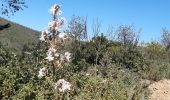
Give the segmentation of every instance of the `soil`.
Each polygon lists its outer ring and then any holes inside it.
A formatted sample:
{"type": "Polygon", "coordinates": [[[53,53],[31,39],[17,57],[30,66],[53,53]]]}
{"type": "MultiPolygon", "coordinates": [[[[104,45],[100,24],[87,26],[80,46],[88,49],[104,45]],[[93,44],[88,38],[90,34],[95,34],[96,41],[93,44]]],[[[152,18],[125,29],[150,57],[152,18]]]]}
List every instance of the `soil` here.
{"type": "Polygon", "coordinates": [[[170,100],[170,80],[165,79],[157,82],[155,82],[149,85],[149,92],[150,90],[149,100],[170,100]]]}

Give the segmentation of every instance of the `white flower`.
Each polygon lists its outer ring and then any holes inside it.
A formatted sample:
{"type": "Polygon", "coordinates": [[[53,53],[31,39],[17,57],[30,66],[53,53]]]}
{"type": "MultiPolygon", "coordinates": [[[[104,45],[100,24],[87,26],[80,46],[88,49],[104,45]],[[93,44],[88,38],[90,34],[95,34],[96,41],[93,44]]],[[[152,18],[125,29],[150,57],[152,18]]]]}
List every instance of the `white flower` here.
{"type": "Polygon", "coordinates": [[[50,60],[48,61],[53,61],[54,59],[54,55],[56,51],[56,49],[52,47],[50,47],[47,53],[47,55],[46,59],[50,60]]]}
{"type": "Polygon", "coordinates": [[[61,33],[60,35],[59,33],[59,37],[61,41],[61,42],[65,42],[65,40],[66,40],[70,37],[65,33],[61,33]]]}
{"type": "Polygon", "coordinates": [[[66,52],[65,52],[64,56],[62,53],[60,56],[60,60],[61,62],[66,61],[70,62],[71,54],[72,53],[66,52]]]}
{"type": "Polygon", "coordinates": [[[59,53],[55,53],[55,57],[59,57],[59,53]]]}
{"type": "Polygon", "coordinates": [[[48,23],[48,26],[51,30],[51,28],[54,29],[55,29],[55,28],[57,25],[57,21],[52,21],[48,23]]]}
{"type": "Polygon", "coordinates": [[[45,41],[44,35],[42,33],[39,39],[42,41],[45,41]]]}
{"type": "Polygon", "coordinates": [[[60,27],[55,27],[55,30],[60,33],[62,32],[60,31],[62,31],[60,27]]]}
{"type": "Polygon", "coordinates": [[[38,38],[42,41],[45,41],[45,36],[49,33],[47,31],[43,31],[41,34],[40,38],[38,38]]]}
{"type": "Polygon", "coordinates": [[[64,55],[62,54],[60,54],[60,60],[62,63],[65,59],[64,55]]]}
{"type": "Polygon", "coordinates": [[[55,5],[51,7],[50,12],[53,16],[54,15],[59,14],[57,13],[59,9],[61,6],[57,4],[55,4],[55,5]]]}
{"type": "Polygon", "coordinates": [[[65,38],[63,37],[67,34],[63,33],[60,33],[59,36],[59,38],[65,38]]]}
{"type": "Polygon", "coordinates": [[[53,6],[52,6],[50,10],[50,13],[53,15],[57,14],[56,13],[56,11],[53,6]]]}
{"type": "Polygon", "coordinates": [[[66,19],[63,17],[62,16],[59,24],[59,25],[63,25],[65,23],[66,19]]]}
{"type": "Polygon", "coordinates": [[[53,53],[57,52],[56,51],[56,49],[52,47],[50,47],[48,51],[50,52],[51,51],[53,53]]]}
{"type": "Polygon", "coordinates": [[[60,65],[60,61],[58,59],[55,63],[59,65],[60,65]]]}
{"type": "Polygon", "coordinates": [[[47,71],[45,67],[44,67],[40,69],[39,72],[38,76],[40,79],[46,75],[47,71]]]}
{"type": "Polygon", "coordinates": [[[54,58],[51,51],[48,51],[47,53],[47,57],[44,59],[48,59],[49,61],[53,61],[54,59],[54,58]]]}
{"type": "Polygon", "coordinates": [[[89,76],[89,73],[86,73],[86,76],[89,76]]]}
{"type": "Polygon", "coordinates": [[[54,83],[53,87],[54,85],[54,89],[58,89],[60,93],[61,92],[64,92],[66,90],[71,90],[71,84],[63,79],[59,79],[56,83],[54,83]]]}
{"type": "Polygon", "coordinates": [[[66,59],[69,63],[71,57],[71,53],[67,52],[66,51],[64,55],[66,59]]]}

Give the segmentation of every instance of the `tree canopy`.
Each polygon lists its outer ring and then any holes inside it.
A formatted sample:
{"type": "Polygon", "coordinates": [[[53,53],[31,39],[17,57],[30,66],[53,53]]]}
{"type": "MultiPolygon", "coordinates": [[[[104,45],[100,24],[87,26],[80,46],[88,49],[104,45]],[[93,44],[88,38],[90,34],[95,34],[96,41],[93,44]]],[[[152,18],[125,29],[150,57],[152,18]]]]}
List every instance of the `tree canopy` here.
{"type": "Polygon", "coordinates": [[[1,0],[1,13],[4,15],[9,16],[10,14],[14,15],[14,13],[16,13],[18,11],[23,10],[23,8],[27,7],[25,4],[25,0],[1,0]]]}

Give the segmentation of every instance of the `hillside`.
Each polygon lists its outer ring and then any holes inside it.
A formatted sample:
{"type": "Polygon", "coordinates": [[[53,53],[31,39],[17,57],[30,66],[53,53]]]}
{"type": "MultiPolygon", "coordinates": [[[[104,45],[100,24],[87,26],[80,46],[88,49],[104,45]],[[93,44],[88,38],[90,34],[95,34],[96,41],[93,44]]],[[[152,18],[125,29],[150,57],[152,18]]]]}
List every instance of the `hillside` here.
{"type": "Polygon", "coordinates": [[[24,45],[26,44],[30,46],[37,43],[38,41],[39,32],[23,26],[13,22],[7,20],[2,18],[0,18],[0,40],[1,44],[2,44],[7,47],[11,49],[15,49],[15,50],[20,52],[23,48],[24,45]]]}

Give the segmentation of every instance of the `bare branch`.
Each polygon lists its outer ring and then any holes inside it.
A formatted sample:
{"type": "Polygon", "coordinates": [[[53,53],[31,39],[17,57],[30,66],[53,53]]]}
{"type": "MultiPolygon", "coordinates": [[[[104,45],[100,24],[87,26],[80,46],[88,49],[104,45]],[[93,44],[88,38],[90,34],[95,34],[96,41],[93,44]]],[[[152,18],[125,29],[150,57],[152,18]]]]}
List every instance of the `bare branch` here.
{"type": "Polygon", "coordinates": [[[25,4],[25,0],[1,0],[1,13],[4,15],[9,16],[9,14],[15,15],[13,14],[16,13],[18,11],[23,10],[23,8],[27,7],[25,4]]]}

